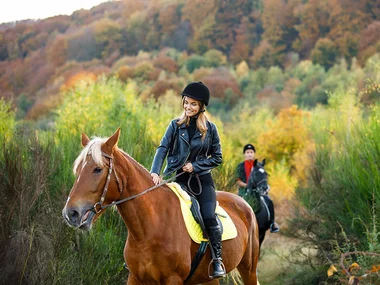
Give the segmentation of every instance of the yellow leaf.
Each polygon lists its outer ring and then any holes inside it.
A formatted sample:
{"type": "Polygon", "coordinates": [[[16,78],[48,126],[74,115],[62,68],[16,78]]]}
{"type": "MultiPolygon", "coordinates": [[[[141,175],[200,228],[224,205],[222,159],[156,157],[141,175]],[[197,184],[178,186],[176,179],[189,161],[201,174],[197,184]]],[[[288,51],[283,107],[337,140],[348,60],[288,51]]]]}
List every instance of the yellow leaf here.
{"type": "Polygon", "coordinates": [[[332,264],[329,268],[327,272],[328,277],[332,276],[334,273],[338,272],[335,266],[332,264]]]}
{"type": "Polygon", "coordinates": [[[353,263],[349,266],[348,271],[351,272],[355,270],[359,270],[361,268],[360,265],[355,262],[356,263],[353,263]]]}

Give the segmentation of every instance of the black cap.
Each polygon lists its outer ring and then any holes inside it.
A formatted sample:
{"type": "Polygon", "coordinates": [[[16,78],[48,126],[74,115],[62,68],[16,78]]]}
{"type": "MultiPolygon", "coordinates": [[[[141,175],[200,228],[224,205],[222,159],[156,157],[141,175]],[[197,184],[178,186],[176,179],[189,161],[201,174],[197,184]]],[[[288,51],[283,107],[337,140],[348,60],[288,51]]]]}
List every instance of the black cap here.
{"type": "Polygon", "coordinates": [[[210,97],[210,93],[209,90],[206,85],[205,85],[201,82],[195,82],[188,84],[182,92],[180,95],[185,96],[201,101],[207,106],[209,102],[210,97]]]}
{"type": "Polygon", "coordinates": [[[244,154],[246,150],[251,149],[255,152],[256,152],[255,148],[252,144],[248,144],[244,146],[243,150],[243,154],[244,154]]]}

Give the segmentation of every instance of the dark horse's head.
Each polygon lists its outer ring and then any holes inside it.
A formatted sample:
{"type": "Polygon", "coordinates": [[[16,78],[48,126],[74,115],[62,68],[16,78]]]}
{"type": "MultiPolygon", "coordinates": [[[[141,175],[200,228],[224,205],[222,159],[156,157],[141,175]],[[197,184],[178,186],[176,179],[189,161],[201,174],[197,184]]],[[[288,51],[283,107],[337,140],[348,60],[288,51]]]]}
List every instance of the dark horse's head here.
{"type": "Polygon", "coordinates": [[[250,191],[258,192],[259,194],[263,195],[267,194],[270,188],[267,181],[267,176],[268,176],[264,168],[266,161],[264,158],[262,162],[259,162],[256,158],[254,162],[254,166],[252,169],[249,179],[247,189],[250,191]]]}

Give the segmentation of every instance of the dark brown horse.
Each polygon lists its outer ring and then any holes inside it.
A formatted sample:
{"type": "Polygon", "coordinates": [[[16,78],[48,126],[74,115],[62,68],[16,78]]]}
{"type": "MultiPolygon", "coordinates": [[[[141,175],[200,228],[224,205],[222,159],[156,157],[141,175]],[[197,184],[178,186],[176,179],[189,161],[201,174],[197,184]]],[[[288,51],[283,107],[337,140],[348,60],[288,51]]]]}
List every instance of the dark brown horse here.
{"type": "MultiPolygon", "coordinates": [[[[63,210],[63,215],[68,225],[85,230],[90,230],[93,223],[105,210],[107,206],[116,201],[125,200],[117,208],[128,230],[128,237],[125,245],[124,254],[125,261],[130,271],[127,284],[183,284],[190,271],[191,262],[199,246],[191,240],[185,226],[181,213],[180,204],[176,195],[165,185],[160,186],[151,191],[145,191],[153,188],[153,183],[149,172],[131,157],[117,147],[120,132],[119,128],[109,139],[96,138],[90,141],[86,134],[82,134],[82,144],[84,148],[76,160],[74,166],[76,179],[63,210]]],[[[217,199],[219,203],[228,213],[236,225],[238,234],[236,238],[223,242],[223,261],[227,272],[237,268],[245,284],[258,285],[256,271],[259,253],[258,228],[255,216],[250,206],[241,198],[234,194],[226,192],[217,192],[217,199]]],[[[208,250],[194,274],[185,284],[197,284],[202,283],[219,284],[218,280],[209,280],[208,269],[210,261],[210,254],[208,250]]]]}

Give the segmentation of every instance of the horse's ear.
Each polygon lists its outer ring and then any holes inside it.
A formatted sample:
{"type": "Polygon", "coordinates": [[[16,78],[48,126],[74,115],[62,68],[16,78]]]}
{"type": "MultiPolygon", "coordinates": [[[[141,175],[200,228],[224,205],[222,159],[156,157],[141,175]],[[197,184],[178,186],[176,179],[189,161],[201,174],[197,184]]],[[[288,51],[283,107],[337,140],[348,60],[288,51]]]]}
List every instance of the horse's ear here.
{"type": "Polygon", "coordinates": [[[87,145],[90,141],[90,140],[86,134],[84,133],[82,133],[81,140],[82,145],[83,147],[87,146],[87,145]]]}
{"type": "Polygon", "coordinates": [[[259,160],[255,159],[253,164],[254,166],[255,168],[256,166],[258,161],[259,160]]]}
{"type": "Polygon", "coordinates": [[[108,154],[112,154],[113,150],[117,145],[120,135],[120,128],[117,129],[117,130],[104,144],[105,149],[108,154]]]}
{"type": "Polygon", "coordinates": [[[266,158],[264,158],[262,162],[262,166],[264,167],[266,162],[266,158]]]}

